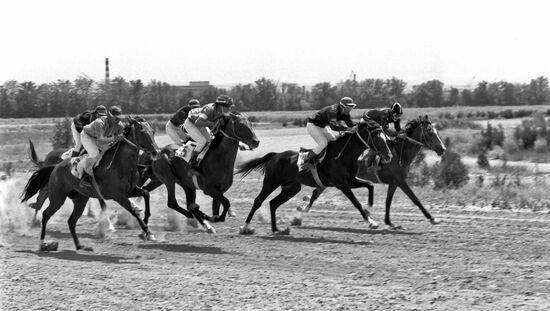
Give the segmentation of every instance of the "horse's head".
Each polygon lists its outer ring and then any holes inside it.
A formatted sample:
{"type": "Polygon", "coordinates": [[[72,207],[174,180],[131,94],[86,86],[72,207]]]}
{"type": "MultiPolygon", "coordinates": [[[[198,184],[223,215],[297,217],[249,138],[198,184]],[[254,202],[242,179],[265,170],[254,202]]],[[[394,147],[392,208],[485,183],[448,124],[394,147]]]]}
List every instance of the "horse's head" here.
{"type": "Polygon", "coordinates": [[[430,121],[427,115],[414,120],[413,120],[406,125],[407,136],[408,136],[418,141],[428,148],[436,152],[439,156],[443,155],[446,150],[446,148],[439,135],[434,125],[430,121]]]}
{"type": "Polygon", "coordinates": [[[252,128],[251,122],[243,115],[237,112],[238,113],[232,113],[228,116],[225,117],[224,116],[220,131],[226,136],[244,143],[252,150],[258,147],[260,142],[252,128]]]}
{"type": "Polygon", "coordinates": [[[386,141],[386,137],[382,129],[379,125],[374,126],[368,123],[364,122],[360,122],[357,126],[357,134],[362,141],[370,148],[372,149],[380,156],[382,163],[389,163],[392,158],[392,154],[388,146],[386,141]]]}
{"type": "Polygon", "coordinates": [[[154,131],[152,127],[143,118],[138,116],[134,118],[130,117],[127,120],[127,125],[125,129],[125,136],[128,140],[147,152],[150,152],[153,156],[157,154],[159,149],[154,139],[154,131]]]}

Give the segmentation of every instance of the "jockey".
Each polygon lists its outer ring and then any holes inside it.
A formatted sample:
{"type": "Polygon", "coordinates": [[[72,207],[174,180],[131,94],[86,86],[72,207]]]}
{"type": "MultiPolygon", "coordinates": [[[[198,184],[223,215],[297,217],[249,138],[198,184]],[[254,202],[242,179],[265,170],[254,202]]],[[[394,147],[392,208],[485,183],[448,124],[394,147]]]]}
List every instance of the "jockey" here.
{"type": "Polygon", "coordinates": [[[101,151],[105,151],[111,147],[113,143],[119,140],[123,133],[124,127],[121,121],[122,117],[122,110],[117,106],[113,106],[109,108],[107,115],[98,117],[95,121],[84,127],[81,134],[81,141],[89,156],[83,159],[84,163],[84,172],[90,175],[83,174],[81,184],[84,187],[91,185],[87,179],[91,179],[93,172],[93,167],[96,162],[101,151]]]}
{"type": "MultiPolygon", "coordinates": [[[[390,107],[392,108],[376,109],[370,110],[364,113],[362,118],[362,122],[373,122],[381,126],[384,132],[388,137],[393,138],[399,138],[403,139],[406,138],[406,133],[401,133],[400,119],[403,113],[402,107],[400,103],[396,102],[390,107]],[[394,130],[390,129],[389,126],[390,123],[393,123],[394,130]]],[[[366,158],[367,171],[374,171],[379,169],[379,167],[372,166],[376,155],[375,150],[369,149],[366,158]]]]}
{"type": "Polygon", "coordinates": [[[185,132],[183,128],[183,124],[188,116],[190,110],[196,108],[200,108],[200,102],[196,99],[192,99],[188,102],[188,106],[184,106],[177,110],[174,114],[166,124],[165,128],[168,135],[174,143],[178,145],[182,145],[190,139],[189,135],[185,132]]]}
{"type": "Polygon", "coordinates": [[[81,134],[83,127],[89,124],[93,121],[100,116],[105,116],[107,113],[107,109],[102,105],[98,105],[93,112],[88,110],[80,114],[73,118],[73,122],[71,124],[71,131],[75,145],[71,154],[71,157],[75,157],[79,156],[82,148],[81,138],[81,134]]]}
{"type": "Polygon", "coordinates": [[[206,105],[199,109],[193,109],[184,123],[184,127],[189,135],[197,144],[196,148],[193,150],[189,164],[192,169],[196,169],[198,165],[197,161],[197,157],[207,144],[209,144],[212,140],[209,128],[216,125],[218,120],[229,113],[230,108],[233,104],[232,98],[226,95],[219,95],[215,102],[206,105]]]}
{"type": "Polygon", "coordinates": [[[343,97],[338,103],[323,108],[317,112],[311,117],[308,118],[306,127],[309,134],[310,134],[317,144],[307,155],[303,162],[314,162],[315,159],[328,144],[329,140],[335,140],[336,138],[332,130],[339,131],[343,131],[348,130],[356,124],[351,119],[350,112],[356,105],[350,97],[343,97]],[[339,121],[343,121],[345,125],[341,124],[339,121]]]}

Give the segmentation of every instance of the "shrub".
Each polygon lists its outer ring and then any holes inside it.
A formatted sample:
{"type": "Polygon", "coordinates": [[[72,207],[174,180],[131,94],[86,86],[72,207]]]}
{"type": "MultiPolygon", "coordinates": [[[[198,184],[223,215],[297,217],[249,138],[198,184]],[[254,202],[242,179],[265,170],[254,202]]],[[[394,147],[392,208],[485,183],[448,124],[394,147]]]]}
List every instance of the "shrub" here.
{"type": "Polygon", "coordinates": [[[71,131],[71,127],[72,119],[68,117],[55,123],[53,136],[49,139],[54,149],[61,148],[69,148],[73,143],[73,139],[71,131]]]}
{"type": "Polygon", "coordinates": [[[466,184],[469,179],[468,174],[468,169],[462,161],[460,154],[457,153],[449,149],[442,157],[442,161],[434,166],[434,172],[433,176],[434,180],[434,189],[459,188],[466,184]]]}
{"type": "Polygon", "coordinates": [[[478,155],[477,162],[478,166],[483,169],[490,169],[490,164],[486,155],[486,152],[483,152],[478,155]]]}
{"type": "Polygon", "coordinates": [[[512,110],[508,109],[505,110],[500,113],[500,114],[502,118],[509,119],[514,118],[514,114],[512,110]]]}
{"type": "Polygon", "coordinates": [[[539,153],[543,153],[547,151],[547,140],[541,137],[541,138],[536,139],[535,143],[534,144],[534,148],[535,152],[539,153]]]}

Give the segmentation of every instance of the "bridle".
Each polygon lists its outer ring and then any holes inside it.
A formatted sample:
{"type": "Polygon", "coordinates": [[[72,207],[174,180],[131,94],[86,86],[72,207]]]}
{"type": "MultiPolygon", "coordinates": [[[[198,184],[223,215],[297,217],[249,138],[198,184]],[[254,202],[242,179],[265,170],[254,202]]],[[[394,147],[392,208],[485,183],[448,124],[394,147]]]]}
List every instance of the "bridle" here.
{"type": "MultiPolygon", "coordinates": [[[[146,151],[146,149],[138,144],[135,143],[130,140],[125,136],[123,136],[123,140],[130,144],[131,146],[143,151],[146,151]]],[[[135,125],[134,124],[130,124],[130,132],[132,133],[132,137],[133,141],[137,141],[135,125]]],[[[120,141],[116,146],[115,151],[111,160],[106,168],[110,169],[120,145],[120,141]]],[[[137,122],[143,126],[143,122],[137,122]]]]}
{"type": "Polygon", "coordinates": [[[373,132],[378,132],[383,130],[379,128],[377,128],[371,132],[369,129],[367,129],[368,137],[366,142],[361,135],[360,135],[358,130],[356,131],[349,137],[344,145],[341,150],[335,158],[336,159],[338,159],[341,155],[351,139],[356,134],[359,139],[367,148],[371,148],[371,147],[368,143],[368,142],[372,142],[372,149],[378,154],[380,154],[380,152],[374,143],[373,134],[373,132]]]}

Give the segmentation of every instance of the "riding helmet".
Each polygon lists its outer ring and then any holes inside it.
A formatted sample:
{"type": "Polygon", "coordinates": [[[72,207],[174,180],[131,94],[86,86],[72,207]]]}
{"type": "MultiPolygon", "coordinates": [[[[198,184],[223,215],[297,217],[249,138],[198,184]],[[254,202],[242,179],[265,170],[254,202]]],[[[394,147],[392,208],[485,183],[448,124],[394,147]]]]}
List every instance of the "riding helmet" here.
{"type": "Polygon", "coordinates": [[[190,101],[189,99],[188,106],[192,108],[196,108],[200,107],[200,103],[199,100],[195,99],[191,99],[190,101]]]}
{"type": "Polygon", "coordinates": [[[222,95],[218,96],[215,102],[215,104],[223,106],[229,107],[233,105],[233,99],[230,97],[226,95],[222,95]]]}
{"type": "Polygon", "coordinates": [[[345,106],[350,108],[354,108],[356,105],[353,101],[353,99],[349,97],[344,97],[340,100],[340,104],[346,105],[345,106]]]}
{"type": "Polygon", "coordinates": [[[114,116],[118,118],[122,118],[122,111],[120,107],[116,106],[111,106],[109,109],[109,113],[114,116]]]}
{"type": "Polygon", "coordinates": [[[105,106],[104,105],[100,105],[96,107],[94,111],[98,116],[106,116],[107,114],[107,110],[105,106]]]}
{"type": "Polygon", "coordinates": [[[391,111],[395,114],[399,114],[399,115],[403,114],[402,108],[400,104],[401,103],[395,102],[391,107],[391,111]]]}

